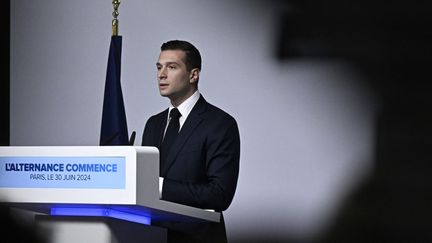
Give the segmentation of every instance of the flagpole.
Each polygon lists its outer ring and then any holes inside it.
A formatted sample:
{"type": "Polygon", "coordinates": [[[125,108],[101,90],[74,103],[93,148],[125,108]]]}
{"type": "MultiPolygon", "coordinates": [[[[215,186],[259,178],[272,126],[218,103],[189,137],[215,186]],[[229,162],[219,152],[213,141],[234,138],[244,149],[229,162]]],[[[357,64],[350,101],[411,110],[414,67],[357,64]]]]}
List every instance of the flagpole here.
{"type": "Polygon", "coordinates": [[[122,41],[122,36],[118,34],[119,22],[117,18],[119,14],[118,9],[121,0],[112,0],[113,8],[114,6],[112,25],[112,33],[109,52],[106,76],[103,106],[100,139],[100,146],[111,145],[133,145],[135,135],[131,136],[131,139],[129,140],[126,115],[121,86],[121,63],[122,41]]]}
{"type": "Polygon", "coordinates": [[[118,9],[120,4],[120,0],[113,0],[112,2],[114,10],[112,14],[114,18],[112,21],[112,36],[118,36],[119,22],[117,18],[119,14],[118,9]]]}

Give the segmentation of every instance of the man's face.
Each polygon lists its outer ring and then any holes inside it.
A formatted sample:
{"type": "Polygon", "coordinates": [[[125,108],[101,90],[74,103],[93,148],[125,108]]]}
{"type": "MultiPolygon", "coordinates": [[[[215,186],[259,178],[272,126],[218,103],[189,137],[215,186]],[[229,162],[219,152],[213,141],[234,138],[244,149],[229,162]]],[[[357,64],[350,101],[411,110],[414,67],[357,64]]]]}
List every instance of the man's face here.
{"type": "Polygon", "coordinates": [[[156,62],[157,70],[157,77],[161,96],[169,98],[174,106],[178,106],[185,100],[192,95],[195,91],[194,81],[195,79],[190,71],[187,71],[186,64],[184,63],[185,57],[185,53],[180,50],[166,50],[161,52],[157,64],[156,62]]]}

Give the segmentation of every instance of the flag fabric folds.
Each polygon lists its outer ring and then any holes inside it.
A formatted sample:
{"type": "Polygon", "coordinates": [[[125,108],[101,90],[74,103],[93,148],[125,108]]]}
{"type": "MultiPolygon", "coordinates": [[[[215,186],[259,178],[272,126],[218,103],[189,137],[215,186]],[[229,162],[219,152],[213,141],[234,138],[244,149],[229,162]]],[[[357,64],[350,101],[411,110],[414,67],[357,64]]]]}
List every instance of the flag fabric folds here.
{"type": "Polygon", "coordinates": [[[121,74],[121,62],[122,40],[122,36],[112,36],[111,39],[108,61],[105,86],[103,107],[100,140],[100,145],[128,145],[128,132],[125,109],[124,104],[120,80],[121,74]]]}

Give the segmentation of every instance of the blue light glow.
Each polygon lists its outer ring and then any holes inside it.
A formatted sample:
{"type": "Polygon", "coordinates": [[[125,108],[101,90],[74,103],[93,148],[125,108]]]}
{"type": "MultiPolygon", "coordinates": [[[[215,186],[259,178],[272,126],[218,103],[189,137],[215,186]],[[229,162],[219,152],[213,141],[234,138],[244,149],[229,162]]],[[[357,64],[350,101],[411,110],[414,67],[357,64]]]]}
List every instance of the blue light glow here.
{"type": "Polygon", "coordinates": [[[151,225],[151,218],[146,216],[136,214],[128,213],[108,208],[100,207],[88,207],[90,208],[84,207],[52,207],[50,214],[54,216],[96,216],[109,217],[128,221],[147,225],[151,225]]]}

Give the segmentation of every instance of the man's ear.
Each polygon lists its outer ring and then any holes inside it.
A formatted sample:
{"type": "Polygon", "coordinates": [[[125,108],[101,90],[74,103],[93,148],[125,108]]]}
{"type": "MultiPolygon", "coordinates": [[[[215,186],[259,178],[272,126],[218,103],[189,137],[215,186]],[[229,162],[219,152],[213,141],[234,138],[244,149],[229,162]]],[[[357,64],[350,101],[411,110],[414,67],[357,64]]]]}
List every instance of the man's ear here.
{"type": "Polygon", "coordinates": [[[197,68],[195,68],[191,70],[190,75],[190,83],[194,83],[198,82],[200,73],[200,70],[197,68]]]}

